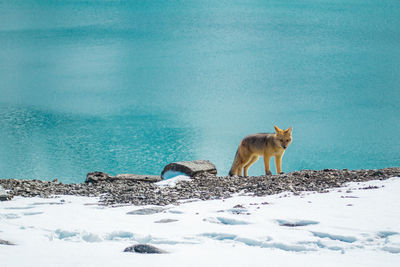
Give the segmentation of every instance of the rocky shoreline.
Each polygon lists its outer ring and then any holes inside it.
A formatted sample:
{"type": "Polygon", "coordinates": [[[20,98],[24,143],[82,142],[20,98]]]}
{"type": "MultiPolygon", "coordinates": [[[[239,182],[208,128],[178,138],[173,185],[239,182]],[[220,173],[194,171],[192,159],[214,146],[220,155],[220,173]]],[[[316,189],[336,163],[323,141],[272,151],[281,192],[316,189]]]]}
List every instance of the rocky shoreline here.
{"type": "Polygon", "coordinates": [[[137,180],[128,180],[108,179],[96,182],[89,182],[77,184],[64,184],[57,181],[24,180],[12,179],[0,179],[0,186],[7,190],[8,200],[15,196],[32,197],[37,196],[46,198],[61,195],[93,196],[100,197],[99,205],[108,205],[130,204],[137,205],[161,205],[176,204],[183,200],[194,199],[206,200],[211,199],[227,198],[238,193],[243,193],[258,196],[262,196],[280,193],[286,191],[290,191],[296,194],[305,191],[325,192],[329,188],[339,187],[348,182],[360,182],[372,180],[381,180],[400,176],[400,168],[395,167],[386,169],[364,170],[331,169],[317,170],[305,170],[270,176],[236,177],[224,177],[206,173],[199,174],[188,181],[181,181],[173,187],[166,186],[162,187],[150,182],[137,180]]]}

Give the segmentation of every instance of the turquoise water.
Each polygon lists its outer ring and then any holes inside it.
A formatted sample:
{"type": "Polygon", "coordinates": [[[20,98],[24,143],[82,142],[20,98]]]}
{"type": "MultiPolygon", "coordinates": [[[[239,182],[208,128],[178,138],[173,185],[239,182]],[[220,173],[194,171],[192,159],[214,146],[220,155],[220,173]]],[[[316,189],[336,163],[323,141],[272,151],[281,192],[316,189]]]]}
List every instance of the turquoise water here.
{"type": "MultiPolygon", "coordinates": [[[[89,171],[102,171],[112,174],[124,173],[159,174],[165,165],[173,161],[207,159],[215,163],[220,174],[227,174],[239,142],[246,135],[258,132],[271,132],[275,123],[283,129],[293,125],[293,142],[284,156],[283,167],[284,172],[303,169],[346,168],[352,169],[400,166],[400,118],[399,111],[400,89],[400,2],[396,0],[371,1],[365,0],[243,1],[35,1],[0,1],[0,178],[58,179],[64,182],[82,182],[89,171]]],[[[249,171],[250,176],[263,174],[263,164],[260,159],[249,171]]]]}

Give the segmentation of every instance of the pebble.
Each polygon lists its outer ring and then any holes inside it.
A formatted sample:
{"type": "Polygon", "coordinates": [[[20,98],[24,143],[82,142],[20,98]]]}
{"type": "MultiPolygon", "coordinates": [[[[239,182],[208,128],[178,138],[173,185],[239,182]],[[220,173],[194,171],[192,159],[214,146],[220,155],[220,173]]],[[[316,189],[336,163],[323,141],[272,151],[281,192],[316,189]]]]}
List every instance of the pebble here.
{"type": "Polygon", "coordinates": [[[289,191],[296,193],[304,191],[326,192],[330,188],[337,188],[348,182],[361,182],[378,179],[383,180],[391,177],[400,176],[400,168],[386,168],[378,170],[340,170],[326,169],[318,171],[305,170],[270,176],[234,177],[224,177],[206,173],[195,177],[188,181],[181,181],[174,187],[168,187],[162,188],[150,182],[129,180],[116,180],[108,179],[92,183],[64,184],[57,181],[49,181],[6,179],[0,179],[0,184],[7,192],[10,197],[16,196],[33,197],[37,196],[46,198],[61,195],[96,196],[100,198],[99,205],[133,204],[132,205],[163,205],[178,204],[181,200],[199,199],[203,200],[212,199],[223,199],[228,198],[235,194],[242,193],[247,195],[264,196],[289,191]]]}

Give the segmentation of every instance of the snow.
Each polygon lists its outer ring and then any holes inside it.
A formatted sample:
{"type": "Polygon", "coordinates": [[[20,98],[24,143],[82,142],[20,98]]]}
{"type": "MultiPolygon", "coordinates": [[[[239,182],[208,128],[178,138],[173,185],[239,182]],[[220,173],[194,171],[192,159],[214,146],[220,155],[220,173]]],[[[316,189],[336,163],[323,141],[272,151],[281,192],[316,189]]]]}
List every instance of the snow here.
{"type": "Polygon", "coordinates": [[[184,176],[188,178],[189,179],[191,178],[185,174],[185,173],[177,171],[169,170],[167,171],[162,175],[162,179],[165,180],[166,180],[179,176],[184,176]]]}
{"type": "Polygon", "coordinates": [[[21,266],[162,266],[345,266],[400,266],[400,204],[398,197],[400,190],[400,178],[392,178],[384,181],[372,181],[364,183],[350,183],[344,188],[331,189],[329,193],[304,192],[297,196],[287,192],[277,195],[258,197],[238,195],[229,199],[204,201],[187,201],[176,206],[172,205],[156,209],[156,213],[145,215],[127,213],[137,210],[158,208],[153,206],[128,206],[106,207],[97,205],[97,198],[63,196],[47,199],[17,197],[10,201],[0,202],[0,239],[12,242],[14,246],[0,245],[0,262],[2,267],[21,266]],[[143,254],[122,252],[125,248],[138,243],[147,243],[169,252],[168,254],[143,254]]]}
{"type": "Polygon", "coordinates": [[[169,186],[173,187],[174,186],[180,181],[189,181],[191,178],[189,176],[182,174],[184,173],[172,171],[167,171],[169,172],[166,172],[168,178],[163,178],[165,179],[161,181],[154,184],[161,186],[169,186]],[[175,174],[170,174],[173,172],[175,174]],[[176,176],[171,176],[174,175],[176,176]]]}

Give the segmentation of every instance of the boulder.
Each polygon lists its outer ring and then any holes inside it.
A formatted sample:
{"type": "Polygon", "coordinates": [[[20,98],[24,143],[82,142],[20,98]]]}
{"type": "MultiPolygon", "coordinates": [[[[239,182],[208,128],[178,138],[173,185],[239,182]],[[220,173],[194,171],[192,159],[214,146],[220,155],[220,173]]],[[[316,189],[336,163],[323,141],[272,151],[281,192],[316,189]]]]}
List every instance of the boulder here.
{"type": "Polygon", "coordinates": [[[137,181],[152,182],[150,183],[157,182],[158,182],[162,180],[160,176],[156,175],[146,175],[128,174],[119,174],[113,177],[110,177],[111,180],[124,180],[137,181]]]}
{"type": "Polygon", "coordinates": [[[124,252],[133,252],[147,254],[158,254],[167,253],[167,252],[156,247],[151,245],[145,244],[138,244],[125,248],[124,252]]]}
{"type": "Polygon", "coordinates": [[[171,163],[166,166],[165,167],[161,174],[161,178],[167,171],[169,171],[181,172],[191,177],[193,177],[203,173],[207,173],[209,174],[216,175],[217,174],[217,170],[214,164],[207,160],[196,160],[194,161],[187,161],[177,162],[171,163]]]}
{"type": "Polygon", "coordinates": [[[0,201],[6,201],[11,199],[12,197],[12,196],[8,194],[2,186],[0,186],[0,201]]]}
{"type": "Polygon", "coordinates": [[[91,182],[94,183],[104,181],[108,179],[110,179],[110,177],[107,173],[101,172],[90,172],[89,174],[88,172],[85,182],[87,183],[91,182]]]}

